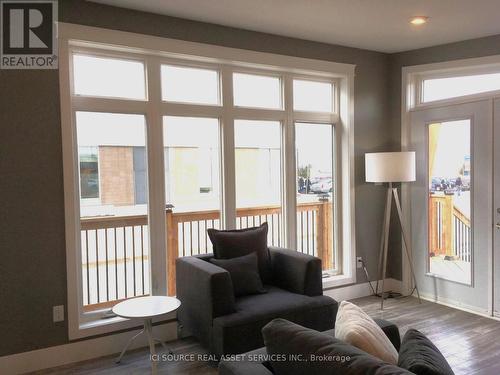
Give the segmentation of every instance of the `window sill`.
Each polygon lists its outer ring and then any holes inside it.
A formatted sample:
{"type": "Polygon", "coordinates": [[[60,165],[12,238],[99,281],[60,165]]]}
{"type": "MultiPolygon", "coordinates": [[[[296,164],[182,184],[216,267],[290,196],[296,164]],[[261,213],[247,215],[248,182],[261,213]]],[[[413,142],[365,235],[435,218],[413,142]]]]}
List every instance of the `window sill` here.
{"type": "Polygon", "coordinates": [[[338,275],[333,275],[326,277],[323,278],[323,290],[328,289],[355,283],[355,279],[353,276],[349,275],[340,274],[338,275]]]}
{"type": "MultiPolygon", "coordinates": [[[[109,318],[103,318],[96,316],[94,317],[85,319],[85,321],[79,323],[76,329],[70,330],[69,337],[70,340],[74,340],[99,335],[114,333],[118,331],[135,329],[143,327],[143,321],[140,319],[130,319],[122,318],[117,316],[109,318]]],[[[155,323],[176,320],[176,312],[172,312],[161,317],[153,319],[153,324],[155,323]]]]}

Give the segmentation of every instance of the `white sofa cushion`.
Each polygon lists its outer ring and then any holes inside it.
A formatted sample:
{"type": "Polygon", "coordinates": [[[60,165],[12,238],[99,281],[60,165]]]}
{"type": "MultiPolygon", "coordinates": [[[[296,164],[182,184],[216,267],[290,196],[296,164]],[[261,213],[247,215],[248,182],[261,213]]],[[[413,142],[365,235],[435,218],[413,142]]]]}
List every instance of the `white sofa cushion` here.
{"type": "Polygon", "coordinates": [[[335,326],[335,337],[348,343],[382,360],[391,364],[397,364],[398,360],[398,354],[395,348],[387,336],[371,317],[370,317],[359,307],[347,301],[342,301],[337,314],[335,326]]]}

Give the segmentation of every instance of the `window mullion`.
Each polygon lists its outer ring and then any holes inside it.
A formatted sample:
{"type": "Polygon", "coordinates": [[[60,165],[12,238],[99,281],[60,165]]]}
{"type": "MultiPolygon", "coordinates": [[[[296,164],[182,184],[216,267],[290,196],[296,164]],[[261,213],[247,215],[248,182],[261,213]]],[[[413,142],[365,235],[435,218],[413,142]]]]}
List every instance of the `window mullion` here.
{"type": "Polygon", "coordinates": [[[284,138],[283,157],[283,174],[282,178],[283,190],[283,200],[285,237],[286,241],[285,246],[292,249],[297,249],[296,242],[296,219],[297,215],[296,188],[296,177],[295,136],[293,114],[293,80],[291,75],[284,75],[284,100],[286,116],[283,129],[284,138]]]}
{"type": "Polygon", "coordinates": [[[148,177],[149,205],[150,247],[150,260],[151,294],[156,295],[167,295],[167,251],[176,251],[176,249],[166,249],[165,219],[165,204],[163,139],[163,135],[161,111],[161,87],[160,64],[157,58],[152,57],[147,59],[147,77],[148,103],[146,111],[147,129],[148,177]]]}
{"type": "Polygon", "coordinates": [[[163,102],[160,104],[162,113],[171,116],[203,117],[220,117],[223,110],[220,106],[204,105],[197,104],[177,103],[173,103],[163,102]]]}
{"type": "Polygon", "coordinates": [[[222,164],[222,185],[223,189],[222,210],[222,221],[224,229],[234,229],[236,226],[236,195],[235,172],[234,127],[233,93],[232,71],[228,66],[221,69],[221,85],[223,109],[221,122],[222,164]]]}
{"type": "Polygon", "coordinates": [[[146,110],[149,102],[145,101],[112,98],[89,97],[81,96],[73,96],[72,101],[73,107],[75,111],[84,111],[99,112],[114,113],[137,114],[143,114],[146,110]]]}

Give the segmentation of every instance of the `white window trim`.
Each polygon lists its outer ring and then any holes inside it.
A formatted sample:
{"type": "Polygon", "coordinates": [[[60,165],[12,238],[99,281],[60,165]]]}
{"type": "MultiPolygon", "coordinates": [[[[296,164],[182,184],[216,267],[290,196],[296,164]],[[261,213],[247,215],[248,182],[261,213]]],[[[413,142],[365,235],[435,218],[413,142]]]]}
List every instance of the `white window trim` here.
{"type": "MultiPolygon", "coordinates": [[[[458,76],[491,73],[496,73],[500,72],[500,55],[447,61],[443,62],[402,67],[401,94],[401,147],[402,151],[408,151],[410,142],[410,116],[412,111],[439,107],[454,104],[460,104],[500,97],[500,90],[491,91],[428,102],[422,102],[422,82],[426,79],[444,78],[458,76]]],[[[405,222],[409,224],[411,239],[411,217],[410,190],[408,184],[402,184],[401,191],[402,208],[405,222]]],[[[412,280],[410,270],[410,266],[407,259],[403,256],[402,261],[402,293],[406,294],[412,291],[412,280]]]]}
{"type": "Polygon", "coordinates": [[[78,170],[75,166],[76,135],[74,129],[74,113],[78,108],[96,111],[145,114],[147,127],[148,170],[149,198],[148,202],[150,233],[156,233],[150,237],[151,261],[151,293],[165,295],[167,290],[166,250],[164,223],[164,173],[162,147],[163,135],[162,114],[218,117],[221,121],[222,151],[226,160],[223,164],[222,176],[223,206],[221,212],[225,228],[234,228],[236,205],[234,179],[234,118],[277,120],[283,125],[283,154],[291,155],[282,166],[284,179],[282,193],[287,204],[283,204],[283,214],[288,229],[285,240],[286,246],[296,248],[295,152],[286,149],[294,145],[294,121],[331,122],[341,134],[337,142],[339,146],[337,165],[342,177],[338,187],[341,205],[337,206],[340,227],[339,248],[341,252],[342,274],[322,280],[325,288],[355,283],[354,170],[354,94],[354,65],[286,56],[177,40],[126,32],[63,23],[59,23],[61,120],[63,147],[63,162],[65,201],[69,338],[71,340],[136,326],[134,322],[116,318],[109,320],[81,319],[82,303],[80,284],[81,280],[80,243],[78,183],[78,170]],[[147,83],[147,101],[98,98],[79,96],[73,98],[72,75],[71,51],[98,53],[129,59],[134,54],[148,66],[147,83]],[[221,95],[224,105],[202,105],[161,102],[161,80],[159,66],[162,62],[212,68],[218,65],[221,78],[226,84],[221,85],[221,95]],[[278,74],[284,77],[283,86],[290,95],[284,95],[285,109],[271,110],[232,107],[232,70],[227,66],[261,74],[278,74]],[[337,85],[334,109],[337,113],[320,113],[294,112],[290,96],[294,77],[331,81],[337,85]]]}
{"type": "Polygon", "coordinates": [[[455,77],[460,76],[475,75],[493,73],[500,73],[500,55],[478,58],[456,60],[439,63],[425,64],[422,65],[403,67],[403,82],[402,97],[404,101],[404,108],[407,112],[415,109],[434,108],[449,104],[464,103],[500,95],[500,90],[490,91],[427,102],[423,102],[422,94],[423,80],[455,77]]]}

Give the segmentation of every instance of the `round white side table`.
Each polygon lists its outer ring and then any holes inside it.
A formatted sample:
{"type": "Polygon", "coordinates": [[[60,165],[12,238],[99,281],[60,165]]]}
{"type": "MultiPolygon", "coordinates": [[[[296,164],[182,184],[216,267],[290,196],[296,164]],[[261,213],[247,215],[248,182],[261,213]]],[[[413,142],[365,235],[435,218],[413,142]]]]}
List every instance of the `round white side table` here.
{"type": "Polygon", "coordinates": [[[163,341],[153,338],[152,333],[152,319],[159,316],[175,311],[180,307],[181,303],[177,298],[162,296],[147,296],[134,298],[121,302],[114,306],[112,310],[117,316],[129,319],[142,319],[144,324],[144,329],[130,339],[122,351],[115,363],[119,363],[131,343],[139,336],[144,333],[147,335],[152,363],[152,372],[156,373],[157,362],[152,359],[155,354],[155,342],[159,342],[163,346],[165,350],[170,352],[163,341]]]}

